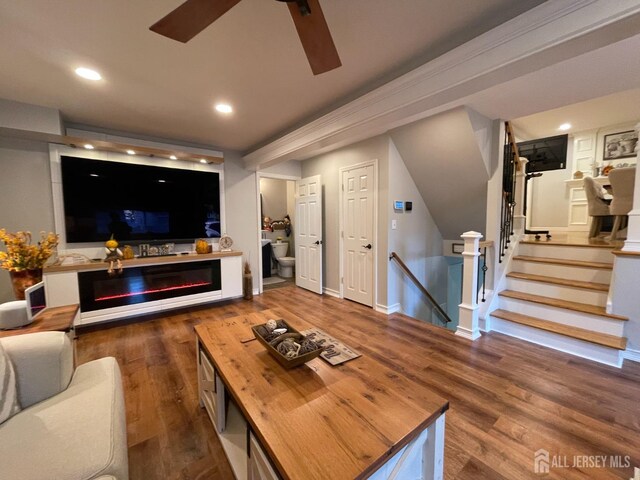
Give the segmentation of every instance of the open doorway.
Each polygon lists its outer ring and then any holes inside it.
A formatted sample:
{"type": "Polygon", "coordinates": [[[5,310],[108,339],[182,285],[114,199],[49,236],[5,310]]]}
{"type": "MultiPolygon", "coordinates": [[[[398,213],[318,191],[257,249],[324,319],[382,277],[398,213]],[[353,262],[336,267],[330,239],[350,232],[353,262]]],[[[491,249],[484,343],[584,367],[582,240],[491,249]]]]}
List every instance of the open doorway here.
{"type": "Polygon", "coordinates": [[[258,209],[260,221],[259,228],[259,272],[260,276],[259,285],[260,292],[274,288],[278,288],[295,284],[295,230],[296,226],[295,203],[295,186],[297,178],[278,175],[257,174],[258,209]]]}

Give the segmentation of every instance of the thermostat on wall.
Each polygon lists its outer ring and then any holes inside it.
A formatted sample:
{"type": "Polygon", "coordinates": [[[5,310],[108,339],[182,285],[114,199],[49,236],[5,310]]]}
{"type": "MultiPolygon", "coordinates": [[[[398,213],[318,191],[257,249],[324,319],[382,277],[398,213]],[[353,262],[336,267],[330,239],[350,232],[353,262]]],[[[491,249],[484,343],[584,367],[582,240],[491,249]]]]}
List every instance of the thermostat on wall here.
{"type": "Polygon", "coordinates": [[[394,209],[397,210],[404,210],[404,202],[402,201],[394,201],[394,209]]]}

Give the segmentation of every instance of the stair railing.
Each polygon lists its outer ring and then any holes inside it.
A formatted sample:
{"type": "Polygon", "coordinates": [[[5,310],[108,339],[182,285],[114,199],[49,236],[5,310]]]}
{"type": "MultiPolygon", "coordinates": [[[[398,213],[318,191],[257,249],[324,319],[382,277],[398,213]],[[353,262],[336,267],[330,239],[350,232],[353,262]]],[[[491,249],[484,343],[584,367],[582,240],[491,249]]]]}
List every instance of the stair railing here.
{"type": "Polygon", "coordinates": [[[515,198],[517,173],[520,166],[518,149],[512,129],[509,122],[505,122],[505,135],[504,154],[503,171],[502,194],[501,214],[500,235],[498,257],[498,261],[501,263],[506,251],[509,247],[511,242],[511,237],[514,233],[514,215],[516,203],[515,198]]]}
{"type": "Polygon", "coordinates": [[[452,321],[446,312],[442,308],[428,291],[411,271],[399,256],[395,252],[391,252],[389,256],[389,261],[394,260],[402,270],[429,301],[440,315],[439,320],[446,324],[452,321]]]}
{"type": "Polygon", "coordinates": [[[481,295],[481,301],[484,303],[486,300],[486,280],[487,272],[489,269],[487,262],[487,249],[492,248],[495,243],[492,241],[480,241],[479,244],[479,250],[480,254],[479,261],[479,272],[478,291],[478,295],[482,294],[481,295]]]}

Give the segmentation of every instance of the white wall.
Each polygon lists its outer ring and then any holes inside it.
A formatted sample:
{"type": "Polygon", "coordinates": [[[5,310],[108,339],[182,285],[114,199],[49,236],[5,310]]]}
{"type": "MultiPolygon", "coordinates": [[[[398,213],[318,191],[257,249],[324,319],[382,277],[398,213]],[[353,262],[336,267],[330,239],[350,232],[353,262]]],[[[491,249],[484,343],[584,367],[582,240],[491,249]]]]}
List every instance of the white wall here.
{"type": "Polygon", "coordinates": [[[56,109],[44,107],[18,102],[0,99],[0,127],[31,131],[58,135],[63,133],[63,127],[60,112],[56,109]]]}
{"type": "MultiPolygon", "coordinates": [[[[0,227],[12,232],[19,231],[31,231],[36,241],[40,231],[54,231],[54,222],[48,150],[48,144],[17,140],[0,137],[0,206],[0,227]]],[[[0,303],[14,299],[9,274],[6,270],[0,270],[0,303]]]]}
{"type": "MultiPolygon", "coordinates": [[[[389,171],[388,200],[385,206],[388,216],[387,230],[389,238],[389,252],[394,251],[399,255],[418,279],[427,289],[440,305],[447,302],[447,276],[448,264],[443,255],[443,244],[442,237],[415,183],[393,141],[389,140],[389,171]],[[393,207],[393,200],[412,201],[413,205],[412,212],[396,212],[393,207]],[[394,219],[398,227],[394,230],[390,227],[394,219]]],[[[390,305],[401,304],[403,313],[418,318],[431,321],[432,306],[429,302],[399,268],[395,262],[391,262],[389,266],[388,281],[388,303],[390,305]]]]}
{"type": "Polygon", "coordinates": [[[262,216],[268,216],[273,220],[281,220],[288,213],[287,196],[287,184],[286,180],[267,178],[260,178],[260,190],[262,206],[262,216]]]}
{"type": "Polygon", "coordinates": [[[233,248],[244,252],[244,259],[250,262],[253,279],[254,291],[257,287],[259,273],[258,264],[258,252],[259,244],[258,235],[259,215],[257,210],[256,195],[256,173],[245,169],[241,155],[237,152],[226,151],[224,167],[225,175],[225,204],[227,216],[226,224],[227,234],[231,236],[234,241],[233,248]]]}
{"type": "Polygon", "coordinates": [[[638,294],[638,280],[640,269],[640,256],[623,256],[615,255],[614,274],[612,281],[612,287],[613,295],[612,297],[613,313],[626,316],[630,319],[625,323],[624,335],[628,341],[627,348],[634,351],[639,360],[640,358],[640,297],[638,294]]]}
{"type": "Polygon", "coordinates": [[[378,159],[379,209],[377,251],[376,263],[378,279],[377,303],[387,306],[387,287],[386,283],[388,258],[387,239],[387,213],[386,204],[388,196],[388,138],[384,136],[378,136],[302,162],[302,177],[321,175],[324,198],[324,221],[323,225],[324,235],[323,245],[324,249],[323,281],[324,287],[338,293],[340,289],[340,280],[339,249],[340,244],[339,219],[339,204],[340,186],[339,169],[374,159],[378,159]]]}

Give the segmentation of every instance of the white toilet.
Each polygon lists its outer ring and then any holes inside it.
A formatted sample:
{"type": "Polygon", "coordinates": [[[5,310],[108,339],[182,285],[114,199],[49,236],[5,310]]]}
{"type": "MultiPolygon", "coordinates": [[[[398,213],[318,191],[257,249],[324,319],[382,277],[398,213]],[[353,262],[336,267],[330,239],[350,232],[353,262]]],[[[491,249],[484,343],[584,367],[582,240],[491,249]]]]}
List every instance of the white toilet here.
{"type": "Polygon", "coordinates": [[[289,246],[288,242],[277,241],[279,242],[272,242],[272,247],[274,256],[278,262],[278,273],[281,277],[285,278],[289,278],[293,277],[293,268],[295,264],[295,258],[286,256],[289,246]]]}

